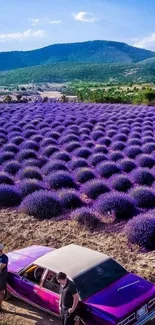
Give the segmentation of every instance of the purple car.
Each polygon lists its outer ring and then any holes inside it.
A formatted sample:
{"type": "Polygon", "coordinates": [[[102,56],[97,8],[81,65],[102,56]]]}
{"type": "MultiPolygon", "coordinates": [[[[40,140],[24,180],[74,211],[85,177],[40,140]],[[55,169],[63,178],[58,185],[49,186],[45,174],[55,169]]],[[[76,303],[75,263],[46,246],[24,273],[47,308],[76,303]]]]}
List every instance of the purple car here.
{"type": "Polygon", "coordinates": [[[9,260],[9,272],[7,289],[10,296],[14,296],[40,309],[59,317],[59,285],[56,280],[56,274],[60,271],[65,272],[68,276],[77,286],[80,298],[79,311],[83,324],[90,325],[129,325],[133,324],[140,325],[146,324],[152,320],[151,324],[155,324],[155,286],[151,283],[129,272],[113,259],[103,254],[84,247],[73,245],[69,245],[59,249],[55,249],[41,246],[33,246],[19,250],[14,251],[8,254],[9,260]]]}

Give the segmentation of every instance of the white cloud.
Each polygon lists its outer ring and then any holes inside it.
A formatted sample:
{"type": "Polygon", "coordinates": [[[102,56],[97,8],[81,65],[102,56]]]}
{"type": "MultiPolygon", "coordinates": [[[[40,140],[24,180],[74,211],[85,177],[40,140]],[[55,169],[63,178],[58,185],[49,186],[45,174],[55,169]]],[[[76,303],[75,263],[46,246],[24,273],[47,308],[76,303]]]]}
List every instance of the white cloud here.
{"type": "Polygon", "coordinates": [[[53,20],[48,22],[50,23],[48,24],[62,24],[62,21],[60,20],[53,20]]]}
{"type": "Polygon", "coordinates": [[[32,37],[44,37],[45,35],[45,31],[43,30],[36,30],[38,31],[33,31],[31,34],[32,37]]]}
{"type": "Polygon", "coordinates": [[[46,23],[51,24],[62,24],[62,21],[60,20],[54,20],[48,21],[47,19],[43,20],[41,20],[37,18],[32,18],[28,20],[32,23],[32,26],[35,26],[39,24],[48,24],[46,23]]]}
{"type": "Polygon", "coordinates": [[[76,14],[73,14],[74,19],[78,21],[85,22],[93,23],[99,21],[99,18],[96,17],[92,14],[88,12],[80,12],[76,14]]]}
{"type": "Polygon", "coordinates": [[[7,34],[0,33],[0,42],[5,42],[15,40],[22,41],[30,38],[37,37],[43,37],[45,35],[45,31],[44,30],[40,30],[34,31],[30,29],[27,30],[23,32],[11,33],[5,33],[7,34]]]}
{"type": "Polygon", "coordinates": [[[148,36],[143,38],[144,39],[140,39],[133,45],[136,47],[143,48],[152,49],[150,50],[155,50],[155,33],[152,33],[152,34],[148,36]]]}
{"type": "Polygon", "coordinates": [[[32,23],[32,26],[35,26],[40,23],[40,19],[36,18],[32,18],[28,20],[32,23]]]}

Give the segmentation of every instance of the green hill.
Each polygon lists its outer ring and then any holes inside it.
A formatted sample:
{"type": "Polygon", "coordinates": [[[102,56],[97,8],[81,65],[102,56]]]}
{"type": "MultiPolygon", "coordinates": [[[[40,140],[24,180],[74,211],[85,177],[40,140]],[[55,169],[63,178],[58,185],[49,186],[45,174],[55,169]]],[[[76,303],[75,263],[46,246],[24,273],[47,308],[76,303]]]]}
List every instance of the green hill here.
{"type": "Polygon", "coordinates": [[[155,82],[155,59],[150,63],[147,62],[142,64],[138,63],[126,64],[100,64],[68,63],[58,63],[38,66],[27,68],[13,70],[0,72],[0,85],[19,84],[26,83],[53,82],[83,81],[106,82],[118,83],[119,82],[124,83],[135,82],[133,83],[142,82],[155,82]]]}
{"type": "Polygon", "coordinates": [[[140,65],[150,65],[155,64],[155,57],[150,58],[139,62],[137,63],[140,65]]]}
{"type": "Polygon", "coordinates": [[[155,52],[150,51],[133,47],[121,42],[105,41],[90,41],[86,42],[79,43],[61,44],[57,44],[48,46],[40,49],[29,51],[0,52],[0,71],[10,70],[20,68],[58,63],[98,63],[102,64],[125,63],[135,63],[155,57],[155,52]]]}

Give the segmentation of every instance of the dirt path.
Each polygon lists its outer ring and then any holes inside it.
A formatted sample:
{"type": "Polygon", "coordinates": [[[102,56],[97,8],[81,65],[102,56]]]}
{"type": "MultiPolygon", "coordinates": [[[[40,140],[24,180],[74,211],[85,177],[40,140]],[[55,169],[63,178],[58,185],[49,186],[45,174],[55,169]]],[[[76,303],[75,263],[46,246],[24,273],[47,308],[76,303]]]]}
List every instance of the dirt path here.
{"type": "Polygon", "coordinates": [[[13,298],[9,302],[5,303],[4,304],[4,310],[5,308],[4,314],[0,316],[0,324],[3,325],[13,325],[11,324],[18,325],[60,325],[61,322],[57,319],[52,316],[40,311],[38,311],[38,309],[32,307],[25,303],[13,298]]]}
{"type": "MultiPolygon", "coordinates": [[[[141,251],[136,247],[132,245],[129,246],[123,233],[124,223],[121,223],[113,225],[108,225],[98,233],[91,233],[88,231],[79,229],[74,222],[64,220],[56,222],[52,221],[38,221],[35,219],[24,215],[15,211],[4,210],[0,212],[0,241],[5,244],[6,252],[35,244],[44,245],[57,248],[71,243],[80,244],[78,245],[86,246],[112,256],[130,271],[140,275],[155,283],[155,252],[151,252],[141,251]]],[[[47,325],[51,324],[56,325],[60,325],[59,321],[48,315],[28,306],[28,305],[15,299],[13,299],[3,305],[6,310],[6,313],[0,317],[0,325],[47,325]]]]}

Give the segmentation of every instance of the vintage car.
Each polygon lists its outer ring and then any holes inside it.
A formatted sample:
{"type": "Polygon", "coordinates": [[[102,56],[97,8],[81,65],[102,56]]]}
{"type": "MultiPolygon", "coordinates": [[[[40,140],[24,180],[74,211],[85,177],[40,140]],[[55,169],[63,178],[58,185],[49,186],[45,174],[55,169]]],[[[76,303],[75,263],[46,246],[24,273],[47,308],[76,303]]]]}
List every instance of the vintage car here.
{"type": "Polygon", "coordinates": [[[148,324],[148,321],[155,325],[155,286],[151,283],[134,274],[131,274],[113,259],[99,252],[94,251],[90,249],[72,244],[61,248],[56,249],[40,246],[34,246],[14,251],[8,254],[9,260],[9,274],[7,288],[8,294],[23,300],[28,303],[56,316],[60,318],[59,311],[59,285],[56,280],[56,274],[60,271],[65,272],[71,280],[75,282],[79,293],[80,300],[79,307],[79,311],[83,324],[90,325],[130,325],[134,324],[139,325],[148,324]]]}

